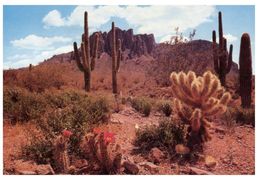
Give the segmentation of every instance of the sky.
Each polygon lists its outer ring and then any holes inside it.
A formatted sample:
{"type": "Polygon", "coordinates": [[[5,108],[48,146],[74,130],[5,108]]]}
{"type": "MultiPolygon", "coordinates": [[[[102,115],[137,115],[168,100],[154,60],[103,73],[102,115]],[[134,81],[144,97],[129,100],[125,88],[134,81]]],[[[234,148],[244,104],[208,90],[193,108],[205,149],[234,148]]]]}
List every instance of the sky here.
{"type": "Polygon", "coordinates": [[[29,64],[37,65],[40,62],[53,56],[53,55],[72,51],[74,41],[79,43],[83,32],[83,25],[84,11],[88,11],[89,17],[89,26],[90,32],[101,31],[109,31],[111,27],[111,23],[113,20],[118,28],[125,29],[133,28],[134,33],[153,33],[157,43],[168,40],[175,33],[174,29],[178,27],[185,37],[194,29],[196,29],[196,34],[194,39],[202,39],[211,41],[212,37],[212,30],[218,30],[218,11],[222,11],[222,17],[224,32],[224,36],[227,38],[228,44],[233,44],[233,61],[238,62],[240,45],[240,38],[244,32],[250,33],[253,61],[253,73],[255,68],[254,58],[255,46],[255,6],[239,6],[235,5],[215,6],[128,6],[45,6],[35,6],[5,5],[3,9],[4,13],[3,18],[4,42],[3,43],[4,56],[3,65],[4,69],[16,68],[29,66],[29,64]]]}

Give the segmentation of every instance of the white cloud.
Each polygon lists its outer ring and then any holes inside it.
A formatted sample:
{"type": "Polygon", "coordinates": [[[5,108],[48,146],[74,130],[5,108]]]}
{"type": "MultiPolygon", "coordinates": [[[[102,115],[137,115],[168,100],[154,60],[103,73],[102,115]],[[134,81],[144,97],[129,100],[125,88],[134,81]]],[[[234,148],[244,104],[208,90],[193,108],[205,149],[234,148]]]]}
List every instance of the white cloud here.
{"type": "Polygon", "coordinates": [[[60,12],[56,10],[52,10],[54,11],[51,11],[44,17],[42,21],[45,25],[45,27],[52,26],[63,26],[64,24],[64,20],[61,16],[60,12]]]}
{"type": "Polygon", "coordinates": [[[32,34],[30,35],[29,35],[24,38],[23,38],[16,40],[11,41],[11,44],[15,47],[17,47],[25,49],[41,50],[44,49],[52,49],[54,48],[53,45],[56,44],[71,42],[72,41],[71,38],[61,36],[45,37],[39,36],[32,34]]]}
{"type": "Polygon", "coordinates": [[[57,10],[55,18],[59,23],[45,23],[46,26],[54,26],[58,27],[62,25],[65,26],[83,26],[83,17],[84,11],[88,11],[89,17],[89,26],[92,31],[97,30],[100,26],[105,24],[113,17],[123,18],[128,22],[129,26],[135,28],[136,33],[153,33],[156,37],[169,35],[173,32],[175,27],[179,27],[180,31],[184,31],[190,28],[194,28],[203,23],[208,22],[213,15],[216,10],[214,6],[147,6],[123,6],[100,6],[96,7],[92,6],[77,6],[68,17],[61,17],[57,10]]]}
{"type": "Polygon", "coordinates": [[[235,36],[231,34],[225,34],[227,35],[223,35],[227,40],[228,43],[231,43],[237,41],[238,38],[235,36]]]}
{"type": "Polygon", "coordinates": [[[51,50],[48,51],[48,50],[39,51],[25,54],[16,54],[10,57],[7,57],[7,61],[4,62],[4,69],[26,67],[30,64],[36,65],[40,62],[41,62],[45,59],[47,59],[53,56],[53,55],[57,55],[62,53],[66,53],[72,51],[73,49],[72,45],[65,45],[67,46],[62,46],[58,48],[51,50]]]}

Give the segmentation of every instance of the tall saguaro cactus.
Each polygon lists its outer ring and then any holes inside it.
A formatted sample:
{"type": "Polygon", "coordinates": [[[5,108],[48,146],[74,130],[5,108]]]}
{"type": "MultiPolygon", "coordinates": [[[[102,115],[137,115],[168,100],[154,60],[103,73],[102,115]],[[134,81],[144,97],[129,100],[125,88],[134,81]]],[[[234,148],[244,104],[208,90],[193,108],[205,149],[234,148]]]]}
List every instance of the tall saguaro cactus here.
{"type": "Polygon", "coordinates": [[[90,49],[90,44],[88,28],[88,14],[89,13],[85,12],[84,17],[84,34],[82,35],[81,52],[81,60],[78,50],[77,44],[78,43],[74,42],[74,53],[77,65],[80,71],[84,72],[85,89],[88,93],[90,91],[91,87],[91,71],[93,71],[95,67],[95,61],[97,57],[98,49],[99,36],[97,32],[95,35],[94,45],[93,47],[94,49],[92,57],[91,58],[90,49]],[[81,61],[82,58],[82,63],[81,61]]]}
{"type": "Polygon", "coordinates": [[[112,22],[112,90],[113,88],[112,92],[115,94],[118,94],[117,81],[117,72],[119,71],[120,63],[120,62],[122,58],[121,41],[119,38],[116,44],[116,35],[114,22],[112,22]]]}
{"type": "Polygon", "coordinates": [[[219,34],[219,44],[217,48],[216,37],[216,31],[214,30],[212,34],[213,46],[213,53],[214,67],[215,71],[218,75],[222,86],[226,86],[225,85],[226,74],[230,72],[232,64],[232,57],[233,45],[231,44],[229,49],[229,53],[227,50],[227,41],[223,36],[222,16],[222,15],[220,11],[218,15],[219,34]]]}
{"type": "Polygon", "coordinates": [[[249,34],[245,33],[244,33],[241,38],[240,50],[239,63],[239,74],[240,86],[241,106],[244,108],[248,108],[251,106],[251,102],[252,82],[252,62],[251,47],[250,38],[249,34]]]}

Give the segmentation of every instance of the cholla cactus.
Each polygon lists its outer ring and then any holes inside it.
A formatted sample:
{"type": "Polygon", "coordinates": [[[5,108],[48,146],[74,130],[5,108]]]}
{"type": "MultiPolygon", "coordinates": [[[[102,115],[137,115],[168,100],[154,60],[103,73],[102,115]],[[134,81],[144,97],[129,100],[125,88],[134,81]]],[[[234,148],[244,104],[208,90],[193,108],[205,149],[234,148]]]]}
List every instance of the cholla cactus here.
{"type": "Polygon", "coordinates": [[[75,172],[75,167],[71,166],[70,165],[69,157],[67,152],[69,139],[72,134],[70,131],[66,130],[64,130],[61,135],[57,137],[54,143],[54,158],[56,167],[56,171],[59,173],[73,173],[74,170],[75,172]]]}
{"type": "Polygon", "coordinates": [[[190,148],[195,144],[199,144],[203,142],[207,141],[211,139],[209,128],[211,125],[209,118],[215,115],[224,113],[226,111],[226,107],[229,102],[231,98],[230,93],[226,92],[224,88],[222,87],[218,78],[213,74],[209,71],[205,72],[202,77],[198,76],[197,78],[195,72],[190,71],[186,74],[183,72],[178,73],[173,72],[170,77],[172,81],[172,89],[175,94],[174,105],[178,114],[184,122],[190,125],[189,130],[189,134],[188,145],[190,148]]]}
{"type": "Polygon", "coordinates": [[[106,132],[102,132],[98,130],[96,130],[92,133],[90,133],[86,135],[83,143],[83,147],[84,151],[90,160],[90,165],[91,163],[92,168],[98,166],[99,170],[106,174],[115,174],[119,172],[121,165],[121,161],[122,157],[121,148],[118,144],[115,144],[114,134],[112,133],[106,132]]]}

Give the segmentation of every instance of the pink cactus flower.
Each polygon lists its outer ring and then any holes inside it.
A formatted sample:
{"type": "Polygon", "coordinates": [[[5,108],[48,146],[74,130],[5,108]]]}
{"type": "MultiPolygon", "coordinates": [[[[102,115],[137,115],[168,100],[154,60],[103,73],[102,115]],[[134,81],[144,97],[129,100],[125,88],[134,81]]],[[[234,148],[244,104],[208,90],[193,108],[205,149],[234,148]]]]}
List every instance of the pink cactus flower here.
{"type": "Polygon", "coordinates": [[[109,144],[110,143],[114,143],[115,141],[115,134],[113,133],[108,132],[104,132],[104,139],[105,143],[109,144]]]}
{"type": "Polygon", "coordinates": [[[94,128],[93,131],[94,134],[97,135],[101,133],[101,129],[99,128],[94,128]]]}
{"type": "Polygon", "coordinates": [[[62,133],[63,136],[67,138],[71,138],[70,137],[73,133],[71,131],[67,130],[63,130],[62,133]]]}

